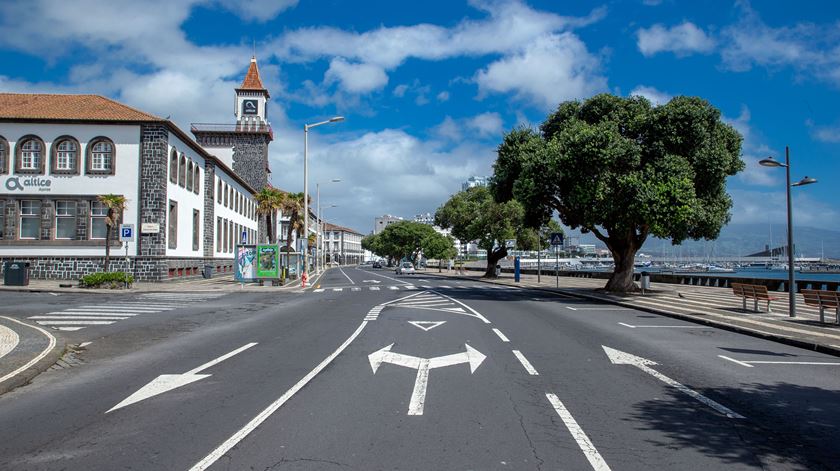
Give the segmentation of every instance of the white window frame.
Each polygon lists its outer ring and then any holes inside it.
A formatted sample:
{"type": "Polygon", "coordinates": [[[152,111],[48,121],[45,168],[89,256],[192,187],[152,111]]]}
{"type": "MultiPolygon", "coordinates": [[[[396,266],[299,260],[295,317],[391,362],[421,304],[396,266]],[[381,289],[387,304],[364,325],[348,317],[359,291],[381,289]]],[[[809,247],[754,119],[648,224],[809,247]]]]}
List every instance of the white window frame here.
{"type": "Polygon", "coordinates": [[[39,140],[29,138],[21,145],[21,155],[20,168],[23,170],[40,170],[40,165],[43,158],[43,147],[39,140]]]}
{"type": "Polygon", "coordinates": [[[113,164],[114,147],[109,141],[103,140],[99,140],[94,143],[91,149],[91,160],[90,167],[92,171],[101,172],[111,172],[113,164]],[[101,146],[107,146],[104,150],[101,146]]]}
{"type": "Polygon", "coordinates": [[[69,139],[65,139],[60,141],[56,149],[56,170],[63,171],[75,171],[78,153],[79,150],[75,142],[69,139]],[[68,148],[69,146],[73,148],[68,148]]]}
{"type": "Polygon", "coordinates": [[[55,215],[55,239],[60,240],[74,240],[76,232],[76,224],[78,213],[78,202],[65,200],[56,200],[55,215]],[[72,221],[72,237],[59,237],[59,223],[67,220],[72,221]],[[72,206],[73,209],[71,214],[66,211],[66,208],[72,206]],[[62,205],[66,206],[63,212],[62,210],[62,205]]]}

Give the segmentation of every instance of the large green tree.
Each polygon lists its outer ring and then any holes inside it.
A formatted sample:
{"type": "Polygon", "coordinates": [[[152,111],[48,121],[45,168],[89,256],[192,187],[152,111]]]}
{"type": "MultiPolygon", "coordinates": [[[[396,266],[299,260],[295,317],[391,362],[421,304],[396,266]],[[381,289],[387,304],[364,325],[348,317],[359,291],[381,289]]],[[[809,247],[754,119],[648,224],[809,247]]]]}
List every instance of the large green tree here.
{"type": "Polygon", "coordinates": [[[402,221],[389,225],[381,232],[374,236],[369,236],[363,240],[363,245],[376,254],[397,261],[404,258],[409,259],[416,266],[417,258],[423,249],[423,241],[428,237],[436,233],[431,226],[413,221],[402,221]]]}
{"type": "Polygon", "coordinates": [[[536,238],[529,240],[527,231],[523,230],[523,218],[525,212],[522,205],[516,200],[511,200],[498,204],[487,189],[482,187],[475,187],[455,194],[435,213],[435,225],[451,229],[451,234],[464,242],[471,241],[478,241],[478,246],[487,251],[487,265],[484,277],[495,278],[495,267],[499,260],[507,256],[507,249],[504,242],[508,239],[516,239],[519,247],[527,250],[536,238]]]}
{"type": "Polygon", "coordinates": [[[722,121],[720,112],[706,101],[695,97],[676,97],[666,104],[654,107],[643,97],[623,97],[601,94],[584,101],[563,102],[540,127],[541,135],[526,129],[518,129],[506,135],[498,150],[498,158],[494,166],[493,192],[498,201],[513,199],[528,203],[526,219],[531,223],[544,221],[556,210],[565,225],[595,235],[612,253],[616,267],[606,286],[609,291],[626,292],[637,290],[632,278],[635,254],[649,236],[669,239],[676,245],[687,239],[714,239],[729,220],[732,202],[726,191],[726,179],[744,168],[740,157],[742,137],[734,128],[722,121]]]}
{"type": "Polygon", "coordinates": [[[455,248],[453,239],[449,236],[445,236],[434,231],[421,241],[422,250],[425,257],[431,259],[438,259],[438,264],[439,272],[442,271],[442,266],[443,260],[451,259],[457,256],[457,252],[455,248]]]}

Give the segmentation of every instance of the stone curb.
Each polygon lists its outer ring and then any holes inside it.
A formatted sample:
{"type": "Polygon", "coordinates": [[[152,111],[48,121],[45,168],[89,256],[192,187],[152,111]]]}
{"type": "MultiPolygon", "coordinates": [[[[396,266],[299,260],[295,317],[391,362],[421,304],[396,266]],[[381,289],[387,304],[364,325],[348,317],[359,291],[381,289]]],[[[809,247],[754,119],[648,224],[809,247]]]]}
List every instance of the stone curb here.
{"type": "Polygon", "coordinates": [[[47,355],[34,365],[13,377],[1,383],[0,384],[0,395],[5,394],[19,387],[24,386],[29,383],[37,376],[51,367],[62,357],[68,346],[66,342],[56,336],[56,345],[47,355]]]}
{"type": "MultiPolygon", "coordinates": [[[[829,345],[803,340],[781,334],[777,334],[755,330],[750,328],[715,320],[705,319],[646,306],[640,306],[629,303],[607,299],[592,295],[555,288],[550,288],[526,286],[519,286],[487,279],[475,278],[474,281],[523,289],[529,289],[553,293],[560,293],[572,297],[602,302],[660,315],[699,324],[703,324],[724,330],[751,336],[817,352],[840,357],[840,348],[829,345]]],[[[443,278],[455,278],[455,276],[439,275],[443,278]]]]}

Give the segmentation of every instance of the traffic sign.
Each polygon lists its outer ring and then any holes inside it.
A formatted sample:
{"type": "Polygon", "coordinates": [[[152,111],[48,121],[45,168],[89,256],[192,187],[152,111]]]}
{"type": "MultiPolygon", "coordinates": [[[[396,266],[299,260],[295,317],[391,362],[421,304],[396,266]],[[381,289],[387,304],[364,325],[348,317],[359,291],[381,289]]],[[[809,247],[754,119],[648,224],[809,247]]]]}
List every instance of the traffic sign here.
{"type": "Polygon", "coordinates": [[[243,230],[241,234],[241,242],[243,245],[247,243],[247,231],[245,230],[243,230]]]}
{"type": "Polygon", "coordinates": [[[556,232],[550,234],[550,245],[555,246],[560,246],[564,245],[564,234],[562,233],[556,232]]]}
{"type": "Polygon", "coordinates": [[[505,240],[506,248],[511,249],[515,248],[516,244],[516,240],[514,239],[507,239],[506,242],[505,240]]]}
{"type": "Polygon", "coordinates": [[[134,240],[134,224],[121,224],[119,227],[119,240],[122,242],[128,242],[134,240]]]}

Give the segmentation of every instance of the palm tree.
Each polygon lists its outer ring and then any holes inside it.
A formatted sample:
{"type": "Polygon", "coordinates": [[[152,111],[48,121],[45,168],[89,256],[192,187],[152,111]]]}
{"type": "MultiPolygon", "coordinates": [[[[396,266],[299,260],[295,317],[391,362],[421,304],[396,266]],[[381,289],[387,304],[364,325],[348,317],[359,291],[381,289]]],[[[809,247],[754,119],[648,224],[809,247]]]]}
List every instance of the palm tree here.
{"type": "Polygon", "coordinates": [[[276,226],[276,212],[283,207],[284,194],[278,190],[269,186],[265,186],[254,196],[258,204],[257,212],[265,217],[268,243],[276,243],[277,238],[274,230],[276,226]]]}
{"type": "Polygon", "coordinates": [[[303,205],[303,192],[296,193],[285,193],[282,202],[282,214],[289,216],[289,228],[286,242],[290,252],[292,249],[292,238],[293,234],[297,234],[298,238],[302,235],[304,222],[303,205]]]}
{"type": "Polygon", "coordinates": [[[108,208],[107,215],[105,219],[106,228],[105,247],[104,271],[108,273],[110,258],[110,243],[112,230],[119,222],[121,215],[124,211],[126,206],[126,199],[123,195],[105,194],[97,197],[100,202],[108,208]]]}

